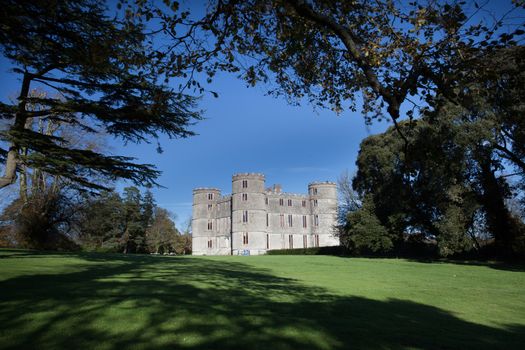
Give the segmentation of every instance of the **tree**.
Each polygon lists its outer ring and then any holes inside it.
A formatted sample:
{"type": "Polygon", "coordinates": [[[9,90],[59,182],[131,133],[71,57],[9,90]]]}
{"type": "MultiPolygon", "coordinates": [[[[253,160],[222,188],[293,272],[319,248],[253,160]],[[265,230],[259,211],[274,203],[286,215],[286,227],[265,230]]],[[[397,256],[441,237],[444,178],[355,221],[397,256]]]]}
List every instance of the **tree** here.
{"type": "Polygon", "coordinates": [[[191,224],[192,222],[191,215],[183,225],[184,228],[180,235],[178,240],[177,241],[176,253],[179,254],[185,254],[183,255],[191,254],[192,250],[192,228],[191,224]]]}
{"type": "MultiPolygon", "coordinates": [[[[357,162],[358,171],[352,184],[361,196],[368,196],[374,203],[374,212],[381,223],[400,242],[405,239],[405,234],[422,233],[424,237],[436,237],[441,255],[448,255],[480,247],[476,230],[478,220],[483,219],[484,229],[494,237],[499,256],[510,256],[522,253],[521,242],[525,234],[525,227],[519,218],[514,217],[505,203],[512,194],[505,176],[501,176],[503,157],[499,155],[499,141],[502,119],[511,124],[503,113],[496,113],[485,103],[476,113],[451,103],[443,103],[438,110],[429,113],[417,121],[399,123],[401,129],[410,128],[408,155],[400,151],[404,148],[402,140],[397,137],[397,132],[392,128],[381,134],[369,137],[362,142],[357,162]]],[[[512,150],[512,142],[507,142],[507,147],[512,150]]]]}
{"type": "Polygon", "coordinates": [[[168,211],[162,208],[156,207],[154,213],[152,224],[146,231],[146,241],[149,252],[158,253],[178,252],[177,243],[180,235],[173,222],[168,211]]]}
{"type": "Polygon", "coordinates": [[[85,193],[77,212],[75,220],[76,225],[75,230],[80,243],[86,250],[98,250],[116,252],[120,252],[122,248],[121,238],[126,226],[125,215],[122,199],[119,194],[113,191],[103,191],[97,196],[93,196],[85,193]]]}
{"type": "Polygon", "coordinates": [[[123,208],[124,222],[125,226],[121,238],[121,242],[123,249],[123,253],[128,253],[141,252],[144,250],[145,238],[145,233],[146,227],[143,219],[142,204],[142,196],[138,188],[133,186],[124,188],[123,208]]]}
{"type": "Polygon", "coordinates": [[[370,252],[377,253],[379,252],[384,253],[390,251],[394,246],[394,241],[392,236],[388,231],[381,223],[376,214],[373,200],[369,197],[365,197],[362,207],[348,214],[346,228],[346,233],[343,237],[342,243],[351,251],[363,253],[370,252]]]}
{"type": "MultiPolygon", "coordinates": [[[[339,112],[346,108],[356,110],[358,102],[363,101],[363,111],[368,119],[388,116],[396,126],[401,117],[413,118],[421,111],[434,108],[437,96],[468,107],[471,92],[462,88],[461,83],[466,70],[494,49],[516,46],[524,34],[520,24],[512,25],[506,19],[523,4],[519,2],[505,4],[514,9],[499,17],[495,16],[490,20],[483,16],[487,3],[480,6],[476,3],[431,1],[402,3],[393,1],[299,0],[211,0],[206,16],[197,20],[184,20],[158,11],[167,34],[171,36],[174,48],[190,42],[198,56],[191,65],[194,71],[205,71],[210,81],[217,70],[239,71],[249,85],[276,80],[269,93],[284,96],[296,102],[306,99],[316,106],[327,107],[339,112]],[[403,105],[409,110],[402,116],[403,105]]],[[[407,145],[407,137],[398,127],[397,131],[407,145]]],[[[167,60],[166,67],[174,66],[172,60],[167,60]]]]}
{"type": "Polygon", "coordinates": [[[11,244],[19,248],[65,250],[75,250],[79,247],[74,241],[72,235],[72,227],[78,204],[78,199],[74,194],[66,192],[63,187],[53,187],[44,188],[36,192],[31,192],[27,202],[19,198],[10,203],[3,211],[0,217],[0,225],[3,229],[5,237],[10,237],[11,244]]]}
{"type": "Polygon", "coordinates": [[[347,170],[341,174],[337,180],[338,200],[337,219],[337,223],[334,229],[337,233],[342,244],[348,248],[349,246],[346,241],[347,237],[347,233],[348,215],[361,207],[361,201],[358,195],[352,186],[352,179],[347,170]]]}
{"type": "Polygon", "coordinates": [[[146,229],[152,225],[154,218],[154,211],[156,207],[156,206],[153,194],[149,188],[148,188],[144,194],[141,206],[142,216],[143,225],[146,229]]]}
{"type": "Polygon", "coordinates": [[[186,137],[194,134],[187,128],[200,117],[194,110],[194,99],[157,82],[162,73],[158,69],[156,57],[162,57],[162,52],[155,50],[153,40],[145,33],[145,25],[141,23],[142,17],[133,16],[128,11],[124,17],[109,17],[105,4],[102,0],[44,1],[23,1],[5,0],[1,7],[2,29],[0,33],[0,48],[3,54],[14,66],[13,71],[19,74],[22,82],[16,104],[0,104],[0,118],[11,120],[11,127],[0,136],[8,145],[7,149],[0,148],[0,158],[5,164],[5,173],[0,179],[0,188],[13,184],[22,167],[30,167],[69,179],[80,188],[104,189],[103,185],[92,181],[93,176],[109,179],[125,178],[139,184],[155,184],[155,178],[160,174],[151,165],[133,163],[133,158],[107,155],[87,149],[79,149],[59,136],[49,135],[27,128],[27,122],[32,118],[69,124],[93,134],[100,125],[107,134],[130,142],[147,142],[161,133],[173,137],[186,137]],[[30,95],[32,86],[45,86],[56,91],[60,98],[30,95]],[[29,110],[30,103],[41,106],[40,110],[29,110]]]}

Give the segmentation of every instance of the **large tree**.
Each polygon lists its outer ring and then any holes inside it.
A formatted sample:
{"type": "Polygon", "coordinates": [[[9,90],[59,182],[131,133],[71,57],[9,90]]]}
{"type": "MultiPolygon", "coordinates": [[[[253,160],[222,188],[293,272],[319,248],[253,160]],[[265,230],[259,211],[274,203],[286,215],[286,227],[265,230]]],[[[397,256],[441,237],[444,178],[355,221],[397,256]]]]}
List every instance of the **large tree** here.
{"type": "Polygon", "coordinates": [[[134,163],[132,158],[108,155],[88,149],[77,148],[59,136],[49,135],[28,128],[28,121],[37,118],[71,124],[87,133],[96,132],[100,127],[108,134],[128,142],[148,142],[162,133],[172,137],[186,137],[193,134],[187,128],[200,115],[194,111],[194,99],[178,92],[159,82],[163,77],[156,64],[162,52],[155,50],[154,40],[147,34],[141,18],[130,13],[113,15],[102,0],[45,1],[41,0],[24,1],[4,0],[0,7],[0,51],[13,64],[12,71],[19,74],[21,83],[16,104],[0,103],[0,118],[10,120],[10,126],[0,134],[8,148],[0,148],[0,159],[5,165],[4,174],[0,178],[0,188],[14,183],[21,167],[29,167],[70,179],[80,187],[104,188],[99,182],[92,181],[93,177],[110,179],[125,178],[140,184],[154,184],[159,172],[151,165],[134,163]],[[31,96],[30,90],[37,85],[44,86],[56,92],[57,97],[31,96]],[[30,105],[39,105],[39,110],[31,110],[30,105]]]}
{"type": "MultiPolygon", "coordinates": [[[[358,171],[354,181],[354,186],[362,196],[366,196],[374,202],[374,211],[381,223],[400,241],[407,232],[420,232],[427,236],[436,236],[442,254],[448,255],[477,245],[475,230],[480,217],[484,222],[485,230],[494,237],[498,253],[506,256],[524,252],[525,226],[519,218],[514,216],[506,205],[507,199],[513,197],[512,188],[506,179],[509,170],[521,170],[519,151],[522,145],[516,143],[523,123],[514,110],[520,104],[512,104],[512,108],[500,108],[503,104],[497,96],[508,100],[519,99],[521,89],[507,88],[515,77],[519,77],[521,68],[513,58],[522,57],[505,51],[507,64],[500,63],[501,75],[493,81],[487,80],[480,82],[473,80],[465,81],[465,88],[476,89],[498,82],[502,88],[494,87],[471,103],[477,109],[467,109],[449,102],[442,102],[436,110],[413,122],[403,122],[399,125],[403,131],[410,129],[408,155],[402,152],[403,143],[395,130],[389,129],[384,133],[369,137],[362,142],[357,162],[358,171]]],[[[487,62],[499,63],[492,57],[486,57],[487,62]]]]}
{"type": "MultiPolygon", "coordinates": [[[[304,0],[210,0],[206,15],[199,19],[181,21],[179,16],[172,17],[169,13],[156,10],[165,23],[164,30],[172,37],[173,49],[189,42],[195,49],[196,57],[191,57],[191,65],[195,71],[205,71],[211,80],[217,69],[240,71],[243,78],[252,86],[260,81],[275,81],[269,92],[299,103],[305,98],[315,105],[331,108],[339,112],[346,108],[356,110],[362,101],[366,118],[389,117],[396,125],[401,117],[415,117],[422,108],[434,108],[436,95],[468,107],[470,101],[468,92],[460,84],[466,68],[495,49],[516,46],[523,38],[523,24],[513,15],[524,3],[507,1],[501,14],[496,13],[503,4],[449,1],[403,2],[390,1],[304,0]]],[[[167,61],[167,67],[177,67],[173,58],[167,61]]],[[[406,144],[406,135],[397,129],[406,144]]]]}

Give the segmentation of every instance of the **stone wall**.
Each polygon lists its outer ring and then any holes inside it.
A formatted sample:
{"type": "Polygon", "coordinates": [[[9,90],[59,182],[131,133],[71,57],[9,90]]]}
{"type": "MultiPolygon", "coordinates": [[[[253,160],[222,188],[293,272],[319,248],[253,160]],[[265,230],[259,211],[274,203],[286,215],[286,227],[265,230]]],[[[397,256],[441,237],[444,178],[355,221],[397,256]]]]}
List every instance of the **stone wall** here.
{"type": "Polygon", "coordinates": [[[263,254],[269,249],[281,249],[339,245],[339,240],[333,235],[333,229],[336,223],[337,201],[336,183],[330,182],[314,182],[309,184],[307,194],[295,194],[282,192],[279,185],[266,189],[264,174],[243,173],[232,176],[232,195],[222,196],[219,189],[211,188],[199,188],[194,190],[192,230],[193,228],[193,255],[263,254]]]}

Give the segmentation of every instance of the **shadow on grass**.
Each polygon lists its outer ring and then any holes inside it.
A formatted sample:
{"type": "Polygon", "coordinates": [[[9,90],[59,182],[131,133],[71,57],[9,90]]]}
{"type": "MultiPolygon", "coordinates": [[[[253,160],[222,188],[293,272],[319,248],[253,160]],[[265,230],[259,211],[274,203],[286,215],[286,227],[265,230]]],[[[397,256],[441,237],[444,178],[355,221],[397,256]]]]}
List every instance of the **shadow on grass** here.
{"type": "Polygon", "coordinates": [[[525,340],[525,326],[509,325],[500,329],[467,322],[441,309],[404,300],[377,301],[364,298],[334,296],[324,289],[303,285],[294,280],[273,276],[267,271],[239,263],[205,259],[93,254],[67,254],[90,262],[78,265],[75,272],[27,275],[0,282],[0,349],[56,349],[60,348],[105,349],[137,348],[154,349],[182,348],[189,349],[297,349],[402,348],[444,349],[448,348],[503,349],[521,348],[525,340]]]}
{"type": "Polygon", "coordinates": [[[447,259],[420,259],[410,258],[406,260],[415,262],[424,263],[436,263],[434,264],[444,263],[460,265],[467,266],[481,266],[504,271],[521,272],[525,272],[525,262],[516,262],[494,261],[463,260],[447,259]]]}

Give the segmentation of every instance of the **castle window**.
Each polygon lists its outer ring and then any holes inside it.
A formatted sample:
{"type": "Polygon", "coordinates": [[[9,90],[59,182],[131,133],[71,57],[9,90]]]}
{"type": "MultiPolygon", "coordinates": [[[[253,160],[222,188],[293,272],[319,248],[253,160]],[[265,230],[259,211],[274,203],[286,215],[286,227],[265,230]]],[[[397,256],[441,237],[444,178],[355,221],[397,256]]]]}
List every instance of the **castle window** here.
{"type": "Polygon", "coordinates": [[[248,211],[243,211],[243,223],[247,223],[248,221],[248,211]]]}
{"type": "Polygon", "coordinates": [[[266,249],[269,249],[269,234],[267,234],[266,237],[266,249]]]}
{"type": "Polygon", "coordinates": [[[207,226],[208,230],[212,230],[213,229],[213,225],[211,220],[208,220],[208,222],[207,226]]]}
{"type": "Polygon", "coordinates": [[[208,200],[213,200],[213,193],[209,193],[208,196],[208,200]]]}
{"type": "Polygon", "coordinates": [[[288,206],[292,206],[292,200],[290,199],[288,199],[288,206]]]}
{"type": "Polygon", "coordinates": [[[280,227],[283,228],[284,226],[284,214],[281,214],[280,217],[280,227]]]}
{"type": "Polygon", "coordinates": [[[247,180],[243,180],[242,183],[242,188],[247,188],[248,186],[248,181],[247,180]]]}
{"type": "Polygon", "coordinates": [[[303,235],[303,248],[307,248],[307,235],[303,235]]]}
{"type": "Polygon", "coordinates": [[[317,207],[318,205],[318,201],[316,198],[314,201],[314,207],[317,207]]]}
{"type": "Polygon", "coordinates": [[[319,226],[319,219],[318,215],[314,215],[314,226],[317,227],[319,226]]]}
{"type": "Polygon", "coordinates": [[[248,232],[244,232],[243,235],[243,245],[247,245],[248,243],[248,232]]]}
{"type": "Polygon", "coordinates": [[[284,205],[284,199],[280,198],[282,199],[279,199],[279,205],[282,206],[284,205]]]}
{"type": "Polygon", "coordinates": [[[242,199],[243,201],[247,201],[248,197],[247,193],[243,193],[242,195],[242,199]]]}
{"type": "Polygon", "coordinates": [[[302,219],[303,223],[303,228],[307,228],[307,216],[305,215],[304,214],[302,219]]]}
{"type": "Polygon", "coordinates": [[[212,209],[212,204],[208,204],[208,211],[211,211],[212,209]]]}
{"type": "Polygon", "coordinates": [[[306,207],[306,200],[303,200],[302,203],[302,207],[306,207]]]}
{"type": "Polygon", "coordinates": [[[213,241],[212,240],[208,240],[207,243],[207,247],[209,248],[213,248],[213,241]]]}
{"type": "Polygon", "coordinates": [[[266,197],[265,200],[265,204],[268,205],[269,203],[268,197],[266,197]]]}
{"type": "Polygon", "coordinates": [[[266,217],[266,225],[268,228],[269,224],[269,215],[267,212],[266,217]]]}
{"type": "Polygon", "coordinates": [[[289,227],[293,227],[293,217],[292,215],[288,215],[288,223],[289,227]]]}
{"type": "Polygon", "coordinates": [[[293,235],[289,235],[289,248],[292,249],[293,249],[293,235]]]}
{"type": "Polygon", "coordinates": [[[312,188],[312,193],[313,195],[317,195],[318,193],[317,188],[312,188]]]}
{"type": "Polygon", "coordinates": [[[319,235],[317,234],[315,235],[314,236],[314,243],[315,247],[319,247],[319,235]]]}

